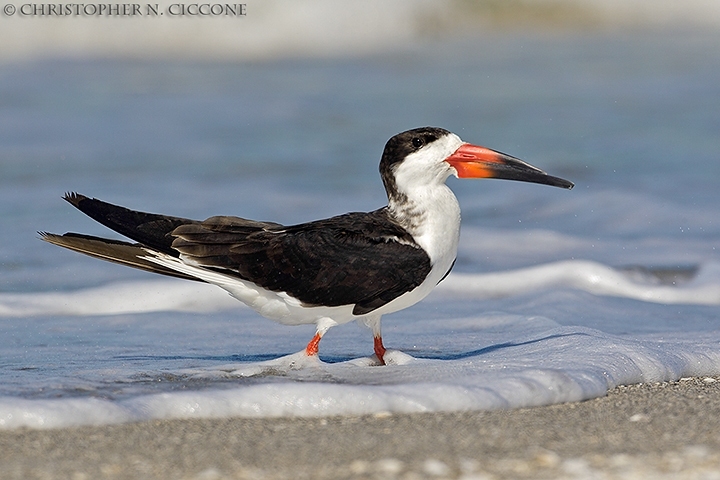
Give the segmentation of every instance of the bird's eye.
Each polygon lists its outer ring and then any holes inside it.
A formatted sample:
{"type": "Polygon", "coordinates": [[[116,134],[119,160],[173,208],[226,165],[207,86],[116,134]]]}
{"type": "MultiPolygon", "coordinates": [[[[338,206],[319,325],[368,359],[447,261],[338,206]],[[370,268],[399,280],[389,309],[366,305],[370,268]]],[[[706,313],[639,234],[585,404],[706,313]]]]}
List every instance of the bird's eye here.
{"type": "Polygon", "coordinates": [[[422,147],[424,144],[424,143],[423,139],[419,137],[416,137],[412,139],[412,143],[413,147],[418,148],[422,147]]]}

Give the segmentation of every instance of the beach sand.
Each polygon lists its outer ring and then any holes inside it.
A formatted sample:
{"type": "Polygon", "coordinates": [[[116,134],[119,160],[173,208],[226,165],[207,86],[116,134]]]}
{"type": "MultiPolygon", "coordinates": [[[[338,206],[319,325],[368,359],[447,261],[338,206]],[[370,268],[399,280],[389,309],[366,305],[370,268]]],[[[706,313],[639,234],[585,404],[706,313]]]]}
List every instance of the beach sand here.
{"type": "Polygon", "coordinates": [[[119,425],[43,430],[0,431],[0,479],[206,479],[304,479],[397,478],[401,479],[442,478],[484,479],[521,478],[720,478],[720,378],[689,378],[673,382],[616,387],[605,397],[577,403],[514,410],[437,414],[380,415],[357,417],[253,419],[244,418],[154,421],[119,425]]]}

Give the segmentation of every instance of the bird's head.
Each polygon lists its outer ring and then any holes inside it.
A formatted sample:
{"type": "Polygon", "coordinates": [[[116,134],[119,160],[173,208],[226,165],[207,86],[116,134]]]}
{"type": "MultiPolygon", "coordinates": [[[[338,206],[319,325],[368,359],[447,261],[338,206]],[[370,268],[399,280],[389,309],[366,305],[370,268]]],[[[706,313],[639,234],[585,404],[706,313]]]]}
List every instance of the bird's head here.
{"type": "Polygon", "coordinates": [[[380,171],[388,194],[391,198],[403,192],[417,188],[426,188],[431,185],[444,182],[451,174],[459,178],[497,178],[544,184],[569,189],[573,188],[574,184],[561,178],[552,176],[537,168],[519,159],[497,151],[464,142],[456,135],[444,129],[433,127],[424,127],[407,131],[394,136],[386,144],[380,164],[380,171]]]}

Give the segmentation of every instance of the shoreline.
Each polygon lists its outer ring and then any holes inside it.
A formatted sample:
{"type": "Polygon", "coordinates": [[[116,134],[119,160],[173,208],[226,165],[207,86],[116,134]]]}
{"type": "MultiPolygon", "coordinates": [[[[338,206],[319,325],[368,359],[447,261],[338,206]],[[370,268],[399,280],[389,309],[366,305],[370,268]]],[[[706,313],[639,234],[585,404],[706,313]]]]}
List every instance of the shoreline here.
{"type": "Polygon", "coordinates": [[[711,474],[720,476],[720,377],[699,377],[677,381],[616,387],[607,396],[582,402],[512,410],[343,417],[250,419],[246,418],[167,420],[114,425],[43,430],[24,429],[0,431],[0,479],[185,478],[196,479],[293,478],[299,479],[390,478],[586,478],[595,474],[599,478],[691,478],[711,474]]]}

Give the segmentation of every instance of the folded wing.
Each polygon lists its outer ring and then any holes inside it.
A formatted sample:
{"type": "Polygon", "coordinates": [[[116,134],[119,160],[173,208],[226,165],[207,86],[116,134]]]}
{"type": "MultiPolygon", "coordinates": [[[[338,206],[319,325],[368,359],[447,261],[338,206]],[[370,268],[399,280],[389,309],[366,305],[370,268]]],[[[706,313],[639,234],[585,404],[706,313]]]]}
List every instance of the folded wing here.
{"type": "Polygon", "coordinates": [[[213,217],[199,224],[182,225],[172,232],[177,237],[172,246],[185,262],[237,276],[272,291],[285,292],[307,305],[336,306],[354,304],[353,314],[360,315],[369,313],[421,284],[431,269],[429,257],[402,228],[386,220],[386,211],[382,209],[371,213],[352,213],[324,220],[288,227],[278,225],[259,224],[235,217],[213,217]]]}

